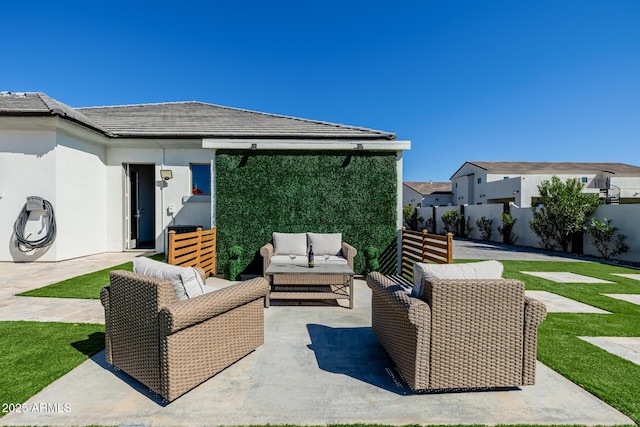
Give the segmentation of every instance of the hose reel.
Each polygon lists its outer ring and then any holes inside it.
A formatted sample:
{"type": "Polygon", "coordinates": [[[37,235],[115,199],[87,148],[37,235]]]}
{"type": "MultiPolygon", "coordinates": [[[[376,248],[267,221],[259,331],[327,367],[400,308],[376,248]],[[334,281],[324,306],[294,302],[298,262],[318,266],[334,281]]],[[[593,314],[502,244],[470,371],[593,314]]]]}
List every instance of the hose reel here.
{"type": "Polygon", "coordinates": [[[44,248],[52,244],[56,236],[56,225],[53,207],[50,202],[40,197],[34,196],[29,196],[18,217],[14,225],[14,232],[16,237],[18,249],[23,252],[29,252],[33,250],[44,248]],[[30,235],[25,237],[25,231],[31,212],[44,211],[42,218],[42,223],[43,229],[46,229],[46,234],[38,240],[29,240],[30,235]]]}

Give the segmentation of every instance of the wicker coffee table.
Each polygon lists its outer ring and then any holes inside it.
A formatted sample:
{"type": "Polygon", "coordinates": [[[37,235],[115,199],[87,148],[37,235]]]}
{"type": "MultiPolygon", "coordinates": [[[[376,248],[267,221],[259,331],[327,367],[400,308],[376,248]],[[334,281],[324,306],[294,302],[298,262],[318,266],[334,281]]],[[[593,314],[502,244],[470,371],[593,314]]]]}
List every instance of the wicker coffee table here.
{"type": "Polygon", "coordinates": [[[271,299],[303,300],[349,299],[349,308],[353,308],[353,281],[354,271],[346,264],[317,264],[312,268],[305,266],[286,264],[276,264],[272,263],[266,268],[265,275],[270,283],[270,290],[266,297],[265,305],[269,308],[271,299]]]}

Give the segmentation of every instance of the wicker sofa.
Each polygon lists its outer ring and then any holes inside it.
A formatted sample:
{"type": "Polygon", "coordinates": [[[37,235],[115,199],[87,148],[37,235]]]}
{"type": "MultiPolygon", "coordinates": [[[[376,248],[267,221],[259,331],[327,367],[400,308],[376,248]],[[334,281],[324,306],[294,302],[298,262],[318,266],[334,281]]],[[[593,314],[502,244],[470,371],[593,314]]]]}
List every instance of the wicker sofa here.
{"type": "Polygon", "coordinates": [[[415,390],[425,390],[510,387],[535,384],[537,328],[547,315],[544,304],[524,296],[524,282],[508,279],[442,279],[424,278],[422,283],[424,292],[421,298],[413,296],[405,281],[396,276],[389,277],[376,272],[367,275],[367,283],[372,291],[372,325],[373,331],[411,388],[415,390]]]}
{"type": "MultiPolygon", "coordinates": [[[[179,301],[170,281],[126,271],[113,271],[110,277],[110,286],[102,289],[101,299],[105,312],[105,327],[106,361],[120,369],[145,385],[153,392],[170,402],[243,357],[264,343],[264,298],[268,290],[268,284],[264,278],[258,278],[188,299],[179,301]]],[[[195,270],[204,278],[204,269],[195,270]]]]}
{"type": "Polygon", "coordinates": [[[318,234],[314,233],[273,233],[273,240],[261,247],[260,252],[263,259],[263,274],[273,285],[284,284],[291,284],[297,281],[302,284],[307,282],[311,283],[331,285],[338,285],[343,283],[331,276],[314,274],[302,276],[276,277],[268,277],[265,273],[271,262],[289,263],[288,253],[291,248],[296,256],[294,263],[302,265],[307,265],[307,252],[310,245],[314,245],[315,263],[325,262],[323,258],[324,253],[331,254],[326,262],[331,263],[346,263],[352,270],[357,251],[354,247],[343,241],[341,233],[318,234]]]}

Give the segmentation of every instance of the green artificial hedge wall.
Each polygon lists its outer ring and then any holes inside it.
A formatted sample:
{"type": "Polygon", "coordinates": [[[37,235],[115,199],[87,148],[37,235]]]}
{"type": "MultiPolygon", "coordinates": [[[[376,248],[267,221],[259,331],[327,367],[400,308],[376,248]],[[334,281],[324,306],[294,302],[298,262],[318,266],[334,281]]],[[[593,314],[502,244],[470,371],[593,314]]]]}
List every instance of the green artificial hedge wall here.
{"type": "Polygon", "coordinates": [[[236,245],[243,247],[241,262],[243,273],[262,274],[262,258],[259,253],[260,247],[271,241],[273,232],[315,232],[320,233],[341,232],[344,240],[359,250],[353,268],[358,275],[363,272],[365,263],[362,251],[366,246],[374,246],[384,251],[395,247],[397,229],[396,222],[397,184],[395,152],[339,152],[241,151],[221,150],[216,153],[216,164],[217,272],[227,272],[230,248],[236,245]]]}

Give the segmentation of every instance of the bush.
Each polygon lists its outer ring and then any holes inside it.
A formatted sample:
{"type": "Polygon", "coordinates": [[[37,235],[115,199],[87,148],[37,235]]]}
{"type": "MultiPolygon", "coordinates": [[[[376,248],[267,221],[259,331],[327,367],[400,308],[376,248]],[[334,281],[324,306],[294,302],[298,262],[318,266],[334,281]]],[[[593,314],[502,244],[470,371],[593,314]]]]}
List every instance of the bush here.
{"type": "Polygon", "coordinates": [[[623,234],[618,233],[619,228],[611,226],[612,220],[604,218],[604,222],[600,222],[594,217],[589,225],[585,226],[585,230],[591,237],[591,241],[600,253],[602,257],[606,260],[621,254],[626,253],[631,249],[626,242],[627,236],[623,234]]]}
{"type": "Polygon", "coordinates": [[[499,233],[503,236],[503,243],[508,244],[515,244],[518,238],[512,231],[514,226],[518,219],[514,219],[510,214],[506,213],[502,213],[501,218],[502,226],[499,226],[498,229],[499,233]]]}
{"type": "Polygon", "coordinates": [[[240,275],[243,269],[242,261],[243,251],[242,247],[235,245],[237,246],[232,246],[229,250],[229,261],[227,265],[226,277],[228,280],[235,281],[240,280],[240,275]]]}
{"type": "Polygon", "coordinates": [[[365,269],[363,273],[365,276],[372,272],[380,270],[380,265],[379,261],[380,251],[376,247],[368,246],[363,249],[363,254],[365,258],[365,269]]]}
{"type": "Polygon", "coordinates": [[[493,220],[487,219],[484,215],[475,221],[478,228],[482,236],[482,240],[487,241],[491,240],[492,232],[492,228],[493,220]]]}
{"type": "Polygon", "coordinates": [[[459,227],[461,217],[457,209],[454,208],[447,211],[442,215],[441,219],[444,225],[444,234],[451,232],[456,236],[458,235],[458,225],[459,227]]]}
{"type": "Polygon", "coordinates": [[[403,218],[408,229],[413,230],[418,230],[418,221],[417,208],[415,208],[410,204],[403,208],[403,218]]]}

